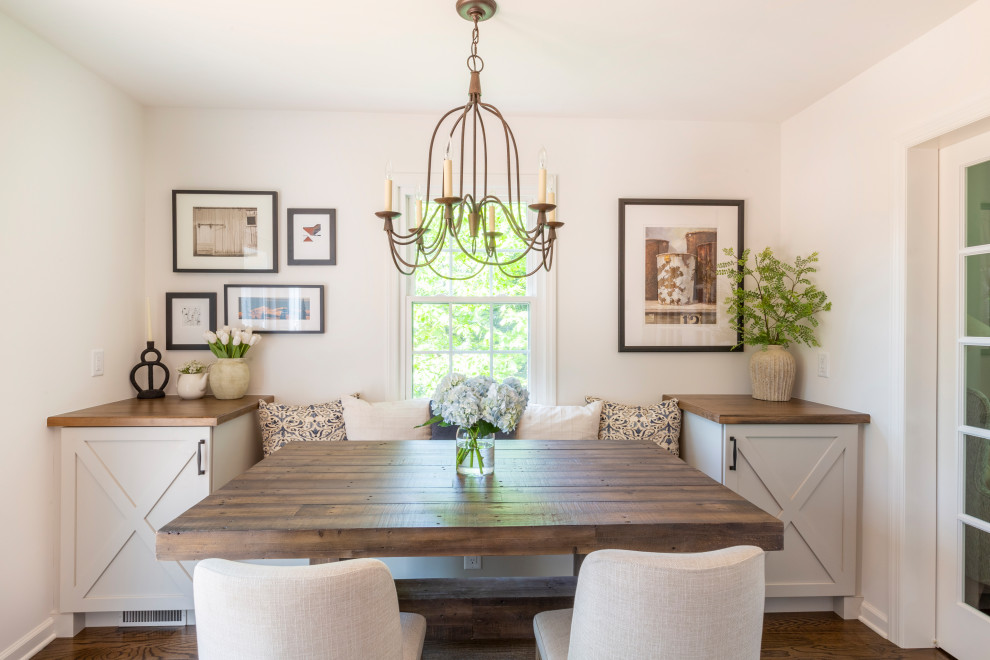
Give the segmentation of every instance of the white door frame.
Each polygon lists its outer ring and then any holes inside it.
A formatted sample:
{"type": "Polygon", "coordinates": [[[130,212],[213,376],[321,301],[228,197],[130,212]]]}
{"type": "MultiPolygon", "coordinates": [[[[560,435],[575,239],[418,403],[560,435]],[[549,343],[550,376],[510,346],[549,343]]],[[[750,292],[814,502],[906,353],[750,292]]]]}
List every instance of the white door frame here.
{"type": "Polygon", "coordinates": [[[891,370],[892,393],[891,413],[892,431],[888,457],[889,536],[888,611],[884,621],[880,613],[865,611],[861,619],[903,648],[931,647],[935,638],[936,530],[936,450],[935,441],[937,357],[937,320],[930,310],[937,309],[938,241],[938,148],[990,130],[990,98],[929,121],[895,141],[893,157],[892,270],[891,370]],[[917,313],[928,308],[929,315],[917,313]]]}

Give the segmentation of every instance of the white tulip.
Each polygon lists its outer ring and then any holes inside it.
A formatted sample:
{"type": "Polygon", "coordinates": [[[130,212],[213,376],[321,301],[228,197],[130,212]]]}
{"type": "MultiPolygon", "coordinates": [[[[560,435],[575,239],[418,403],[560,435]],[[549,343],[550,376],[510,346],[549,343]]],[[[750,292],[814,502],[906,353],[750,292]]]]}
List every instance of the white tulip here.
{"type": "Polygon", "coordinates": [[[242,341],[242,339],[240,333],[238,333],[234,335],[233,342],[233,346],[237,346],[241,345],[242,341]]]}
{"type": "Polygon", "coordinates": [[[209,331],[204,332],[204,337],[207,342],[211,344],[216,343],[217,339],[217,335],[213,332],[209,331]]]}
{"type": "Polygon", "coordinates": [[[261,339],[261,335],[253,335],[252,337],[251,335],[249,342],[249,346],[253,346],[258,343],[261,339]]]}
{"type": "Polygon", "coordinates": [[[230,338],[229,334],[225,333],[221,328],[217,335],[219,340],[221,344],[225,345],[229,343],[230,338]]]}

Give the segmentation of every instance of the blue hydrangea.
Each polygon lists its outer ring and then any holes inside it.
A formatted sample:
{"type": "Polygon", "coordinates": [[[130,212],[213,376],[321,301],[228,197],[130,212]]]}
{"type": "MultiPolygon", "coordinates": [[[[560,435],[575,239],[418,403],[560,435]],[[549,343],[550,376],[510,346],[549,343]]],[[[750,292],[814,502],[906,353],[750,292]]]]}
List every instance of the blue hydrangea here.
{"type": "Polygon", "coordinates": [[[482,418],[506,433],[510,433],[514,429],[528,402],[529,392],[518,379],[509,377],[499,384],[487,376],[477,376],[469,378],[453,371],[441,380],[433,396],[432,412],[436,415],[440,415],[446,423],[468,428],[475,426],[482,418]]]}

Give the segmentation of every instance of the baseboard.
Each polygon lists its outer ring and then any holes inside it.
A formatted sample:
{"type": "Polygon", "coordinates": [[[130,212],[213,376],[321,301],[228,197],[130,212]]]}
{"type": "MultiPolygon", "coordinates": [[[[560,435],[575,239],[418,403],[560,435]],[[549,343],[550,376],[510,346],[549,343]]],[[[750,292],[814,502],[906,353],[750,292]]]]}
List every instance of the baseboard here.
{"type": "Polygon", "coordinates": [[[34,629],[15,642],[9,647],[0,652],[0,660],[26,660],[30,658],[55,639],[54,621],[50,616],[34,629]]]}
{"type": "Polygon", "coordinates": [[[880,611],[869,602],[864,600],[861,606],[861,613],[858,620],[864,624],[885,639],[889,639],[888,626],[888,620],[886,615],[880,611]]]}
{"type": "Polygon", "coordinates": [[[833,597],[829,596],[821,597],[769,597],[765,598],[764,613],[772,613],[803,612],[832,611],[834,607],[833,597]]]}

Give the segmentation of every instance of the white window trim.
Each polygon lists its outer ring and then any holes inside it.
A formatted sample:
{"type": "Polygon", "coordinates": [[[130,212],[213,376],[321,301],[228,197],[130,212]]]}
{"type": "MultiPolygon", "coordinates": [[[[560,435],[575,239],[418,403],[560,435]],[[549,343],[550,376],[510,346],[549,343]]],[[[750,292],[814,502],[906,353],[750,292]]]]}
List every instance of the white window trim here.
{"type": "MultiPolygon", "coordinates": [[[[556,268],[548,272],[542,270],[529,278],[535,291],[532,295],[500,298],[494,297],[482,297],[473,300],[486,303],[509,302],[530,302],[530,401],[546,405],[556,405],[556,268]]],[[[387,282],[387,314],[388,331],[387,364],[388,372],[386,380],[388,396],[392,400],[410,398],[412,389],[411,376],[412,353],[411,340],[411,309],[413,301],[429,301],[430,297],[411,297],[411,277],[403,275],[397,271],[387,251],[387,245],[382,245],[388,265],[392,272],[387,282]]],[[[404,200],[415,190],[416,178],[425,179],[425,175],[398,175],[394,179],[397,189],[398,208],[408,208],[404,200]]],[[[521,178],[525,183],[521,194],[534,196],[536,176],[530,175],[521,178]]],[[[434,298],[446,302],[450,298],[434,298]]]]}

